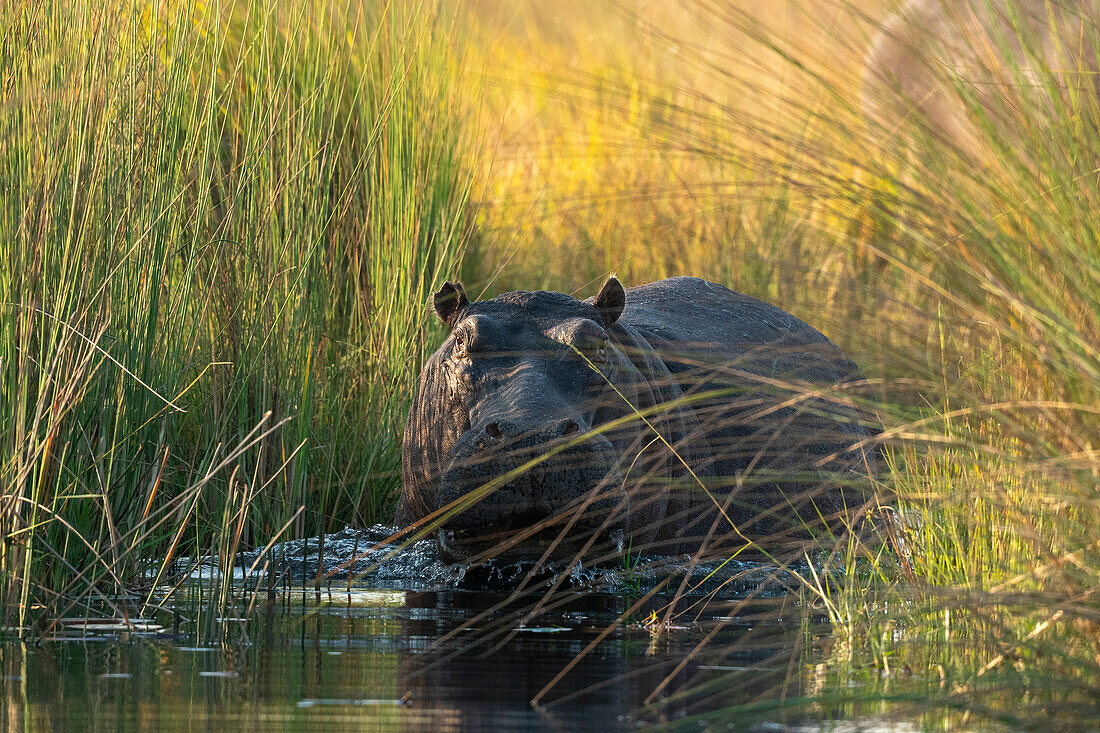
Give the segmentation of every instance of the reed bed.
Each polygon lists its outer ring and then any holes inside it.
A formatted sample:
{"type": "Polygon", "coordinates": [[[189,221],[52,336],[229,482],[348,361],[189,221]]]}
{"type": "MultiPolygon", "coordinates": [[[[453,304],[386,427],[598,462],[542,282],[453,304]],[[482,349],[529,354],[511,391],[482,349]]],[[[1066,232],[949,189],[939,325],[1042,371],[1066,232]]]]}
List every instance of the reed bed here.
{"type": "Polygon", "coordinates": [[[8,626],[44,623],[172,577],[175,558],[217,554],[227,563],[237,548],[379,518],[389,508],[398,477],[397,439],[429,329],[421,317],[434,281],[457,267],[468,226],[466,201],[471,183],[462,162],[464,137],[451,113],[454,91],[444,70],[459,58],[444,16],[433,7],[301,2],[147,3],[8,3],[0,12],[3,64],[0,140],[3,214],[0,218],[0,476],[4,482],[0,506],[0,603],[8,626]]]}

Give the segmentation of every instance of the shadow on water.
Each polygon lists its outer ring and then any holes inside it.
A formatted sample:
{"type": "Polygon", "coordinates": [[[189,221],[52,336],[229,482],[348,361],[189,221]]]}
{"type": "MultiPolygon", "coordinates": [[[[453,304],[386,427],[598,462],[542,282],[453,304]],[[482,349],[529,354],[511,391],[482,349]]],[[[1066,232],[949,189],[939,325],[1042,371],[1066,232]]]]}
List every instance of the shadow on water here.
{"type": "MultiPolygon", "coordinates": [[[[197,592],[209,592],[210,574],[198,573],[156,614],[156,624],[136,629],[65,627],[39,645],[11,642],[2,645],[5,730],[13,731],[157,728],[213,729],[230,722],[244,730],[293,730],[318,727],[447,730],[551,729],[629,729],[662,721],[678,726],[710,711],[804,695],[804,651],[827,635],[828,629],[781,575],[758,563],[694,571],[708,582],[673,605],[656,578],[669,578],[670,561],[639,562],[631,568],[567,569],[570,581],[549,593],[544,578],[516,598],[500,589],[524,568],[507,566],[464,572],[431,561],[427,545],[402,552],[361,578],[303,586],[301,572],[318,577],[307,542],[280,547],[282,573],[239,578],[239,588],[263,586],[262,593],[241,592],[239,609],[231,616],[209,619],[197,592]],[[218,644],[207,643],[198,629],[220,628],[218,644]]],[[[326,537],[325,565],[341,558],[341,543],[356,540],[347,532],[326,537]]]]}

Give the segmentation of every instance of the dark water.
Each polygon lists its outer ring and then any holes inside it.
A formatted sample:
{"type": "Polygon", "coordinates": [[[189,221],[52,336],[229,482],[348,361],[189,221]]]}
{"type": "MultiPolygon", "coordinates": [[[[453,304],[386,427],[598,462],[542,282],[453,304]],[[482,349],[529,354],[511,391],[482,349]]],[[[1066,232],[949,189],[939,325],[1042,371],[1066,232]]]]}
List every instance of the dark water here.
{"type": "Polygon", "coordinates": [[[341,562],[339,543],[372,538],[345,533],[327,538],[323,564],[306,543],[281,548],[283,558],[262,577],[239,572],[234,587],[235,607],[228,618],[208,613],[210,594],[217,584],[211,573],[196,573],[152,619],[157,625],[135,630],[86,630],[70,621],[41,643],[3,643],[3,730],[410,730],[628,730],[663,724],[679,729],[781,730],[780,723],[801,727],[822,716],[811,708],[779,704],[806,695],[813,683],[804,657],[829,631],[784,577],[757,563],[676,571],[677,559],[645,562],[638,568],[565,568],[531,578],[527,567],[502,565],[485,569],[442,567],[427,544],[389,559],[389,568],[358,567],[372,572],[355,580],[329,578],[320,588],[303,588],[301,577],[323,575],[341,562]],[[669,606],[685,577],[687,594],[669,606]],[[526,577],[530,591],[514,595],[526,577]],[[649,595],[662,578],[670,584],[649,595]]]}

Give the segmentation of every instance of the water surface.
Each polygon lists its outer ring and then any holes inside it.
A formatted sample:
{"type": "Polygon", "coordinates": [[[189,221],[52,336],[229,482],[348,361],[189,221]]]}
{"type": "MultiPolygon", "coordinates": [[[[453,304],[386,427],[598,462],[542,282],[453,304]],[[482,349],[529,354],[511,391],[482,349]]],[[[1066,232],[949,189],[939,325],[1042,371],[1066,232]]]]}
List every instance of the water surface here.
{"type": "Polygon", "coordinates": [[[640,559],[633,567],[566,567],[533,576],[529,567],[504,563],[480,568],[442,567],[428,544],[388,558],[389,567],[349,564],[346,572],[330,573],[348,558],[338,550],[342,540],[369,544],[386,530],[375,527],[377,535],[330,534],[324,555],[304,542],[281,547],[281,559],[261,575],[247,556],[235,575],[233,609],[220,615],[207,611],[218,577],[209,567],[198,570],[144,626],[89,628],[69,622],[35,645],[11,640],[1,646],[5,729],[15,731],[113,729],[218,730],[393,729],[422,730],[630,730],[662,722],[698,730],[717,711],[723,711],[721,728],[813,720],[813,712],[788,711],[774,703],[808,693],[803,653],[828,635],[827,627],[784,575],[761,563],[738,563],[688,570],[684,558],[640,559]],[[301,581],[326,576],[319,587],[301,581]],[[687,591],[673,604],[674,590],[687,591]]]}

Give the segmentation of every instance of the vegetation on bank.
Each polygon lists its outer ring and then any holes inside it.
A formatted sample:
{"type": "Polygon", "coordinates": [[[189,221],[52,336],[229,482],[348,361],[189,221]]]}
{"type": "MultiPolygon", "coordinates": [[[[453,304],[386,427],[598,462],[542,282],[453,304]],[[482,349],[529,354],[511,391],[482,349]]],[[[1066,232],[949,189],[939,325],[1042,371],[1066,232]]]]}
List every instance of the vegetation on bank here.
{"type": "Polygon", "coordinates": [[[72,614],[74,604],[103,600],[162,576],[174,555],[231,554],[235,548],[377,519],[390,508],[399,466],[397,440],[424,346],[433,336],[422,315],[434,282],[457,268],[466,231],[469,182],[447,69],[458,62],[446,20],[431,8],[302,2],[146,3],[18,2],[0,9],[2,87],[0,91],[0,310],[0,528],[0,595],[6,626],[72,614]]]}
{"type": "Polygon", "coordinates": [[[461,268],[470,294],[543,286],[589,296],[609,270],[630,284],[677,274],[698,274],[778,304],[831,336],[865,371],[889,449],[888,483],[909,525],[913,578],[849,573],[844,587],[820,588],[818,600],[838,631],[803,677],[804,704],[852,714],[881,699],[926,712],[928,726],[977,721],[1029,722],[1094,715],[1100,676],[1100,493],[1100,188],[1100,111],[1093,95],[1058,97],[1053,112],[1024,86],[991,113],[963,84],[950,88],[977,123],[986,152],[977,160],[914,115],[897,125],[867,124],[859,101],[862,59],[883,9],[879,4],[746,2],[738,11],[706,2],[581,7],[555,2],[462,4],[451,10],[254,1],[249,4],[17,3],[0,10],[0,205],[0,593],[8,626],[67,614],[74,604],[106,598],[161,571],[166,557],[214,552],[386,517],[398,472],[397,437],[420,359],[436,338],[425,310],[431,287],[461,268]],[[1010,144],[1000,121],[1015,120],[1010,144]]]}

